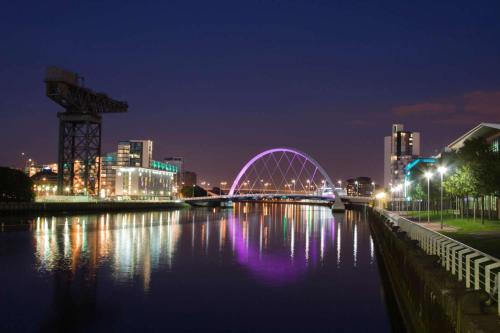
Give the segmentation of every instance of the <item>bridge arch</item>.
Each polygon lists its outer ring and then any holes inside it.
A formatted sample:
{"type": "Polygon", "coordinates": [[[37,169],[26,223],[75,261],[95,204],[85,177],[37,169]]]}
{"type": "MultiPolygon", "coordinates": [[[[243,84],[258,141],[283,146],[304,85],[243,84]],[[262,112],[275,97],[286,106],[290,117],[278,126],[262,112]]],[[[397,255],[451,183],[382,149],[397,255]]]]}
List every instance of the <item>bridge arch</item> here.
{"type": "Polygon", "coordinates": [[[254,189],[256,184],[261,186],[260,191],[262,187],[271,184],[264,181],[265,176],[272,178],[276,174],[277,170],[272,168],[273,166],[279,170],[277,176],[282,178],[277,184],[273,184],[272,190],[277,192],[288,189],[291,193],[292,185],[288,182],[293,182],[293,191],[295,191],[298,185],[299,191],[314,193],[322,189],[330,189],[332,195],[335,188],[334,183],[324,169],[313,157],[297,149],[284,147],[270,149],[257,154],[244,165],[233,182],[229,192],[229,196],[233,196],[242,190],[254,189]],[[262,169],[257,169],[257,164],[263,164],[262,169]],[[281,170],[284,165],[285,171],[281,170]]]}

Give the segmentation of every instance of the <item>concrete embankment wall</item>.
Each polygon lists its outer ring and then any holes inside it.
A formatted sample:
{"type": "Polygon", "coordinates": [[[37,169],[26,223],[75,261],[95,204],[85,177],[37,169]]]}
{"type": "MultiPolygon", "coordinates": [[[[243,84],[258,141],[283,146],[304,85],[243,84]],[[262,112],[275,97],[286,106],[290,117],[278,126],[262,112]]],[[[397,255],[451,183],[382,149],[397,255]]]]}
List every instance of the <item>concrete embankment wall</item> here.
{"type": "Polygon", "coordinates": [[[409,332],[500,332],[500,317],[496,312],[496,304],[488,305],[488,295],[482,291],[469,290],[451,274],[441,267],[438,257],[427,255],[423,250],[419,248],[416,242],[409,239],[406,234],[390,224],[381,216],[377,212],[370,210],[370,226],[379,255],[379,259],[386,269],[401,313],[409,332]]]}
{"type": "Polygon", "coordinates": [[[125,202],[109,202],[42,202],[20,203],[0,203],[0,215],[36,214],[69,214],[95,212],[137,211],[142,211],[162,209],[177,209],[190,206],[182,202],[133,202],[129,201],[125,202]]]}

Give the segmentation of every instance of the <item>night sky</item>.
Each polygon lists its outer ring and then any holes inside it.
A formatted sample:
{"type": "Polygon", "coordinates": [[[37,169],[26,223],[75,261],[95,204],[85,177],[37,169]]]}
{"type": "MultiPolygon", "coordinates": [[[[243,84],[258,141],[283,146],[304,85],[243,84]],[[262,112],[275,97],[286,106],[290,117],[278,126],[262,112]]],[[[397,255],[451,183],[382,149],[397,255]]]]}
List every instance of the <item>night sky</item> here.
{"type": "Polygon", "coordinates": [[[334,179],[365,175],[382,182],[383,164],[383,136],[389,134],[392,122],[403,122],[408,130],[420,130],[425,154],[431,154],[480,122],[500,122],[500,1],[270,1],[160,1],[156,2],[100,1],[5,1],[0,10],[0,123],[0,165],[21,166],[21,151],[43,164],[57,159],[57,112],[63,110],[45,96],[43,79],[46,66],[57,65],[84,75],[87,86],[129,103],[129,114],[104,115],[103,152],[115,150],[118,141],[124,139],[154,139],[154,158],[161,160],[166,156],[185,156],[187,169],[198,171],[200,180],[215,182],[232,180],[242,165],[255,154],[268,148],[283,146],[295,147],[314,156],[334,179]]]}

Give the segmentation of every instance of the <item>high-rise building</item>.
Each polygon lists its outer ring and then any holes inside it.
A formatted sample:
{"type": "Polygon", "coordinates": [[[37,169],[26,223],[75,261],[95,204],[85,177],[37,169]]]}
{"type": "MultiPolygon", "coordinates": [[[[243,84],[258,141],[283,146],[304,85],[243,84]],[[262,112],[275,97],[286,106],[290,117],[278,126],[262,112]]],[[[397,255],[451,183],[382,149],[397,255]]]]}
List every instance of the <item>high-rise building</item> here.
{"type": "Polygon", "coordinates": [[[384,185],[387,189],[391,184],[394,186],[403,182],[404,180],[404,170],[406,166],[416,158],[420,157],[420,132],[405,131],[403,124],[393,124],[391,136],[386,136],[384,139],[384,185]]]}
{"type": "Polygon", "coordinates": [[[125,166],[136,167],[149,168],[152,162],[153,142],[150,140],[130,140],[126,141],[122,141],[118,144],[117,159],[117,166],[125,166]]]}

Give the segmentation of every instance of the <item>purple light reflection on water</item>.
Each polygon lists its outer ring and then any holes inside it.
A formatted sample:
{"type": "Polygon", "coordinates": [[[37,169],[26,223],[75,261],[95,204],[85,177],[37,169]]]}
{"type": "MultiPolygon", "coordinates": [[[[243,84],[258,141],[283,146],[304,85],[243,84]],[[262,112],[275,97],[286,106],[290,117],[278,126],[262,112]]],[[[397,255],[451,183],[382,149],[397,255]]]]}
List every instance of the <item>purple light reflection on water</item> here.
{"type": "MultiPolygon", "coordinates": [[[[288,284],[296,282],[305,275],[309,266],[315,267],[318,263],[318,242],[316,237],[312,237],[310,254],[311,260],[308,259],[305,252],[295,252],[294,249],[288,249],[287,254],[281,253],[264,253],[260,251],[259,247],[251,243],[245,241],[244,232],[242,225],[243,222],[232,212],[228,217],[229,234],[234,248],[234,253],[238,262],[249,270],[254,277],[262,283],[275,286],[288,284]],[[288,255],[289,251],[293,251],[293,256],[288,255]]],[[[332,237],[331,241],[334,245],[335,237],[335,231],[336,223],[333,216],[325,222],[331,221],[332,237]]],[[[291,223],[297,223],[293,219],[291,223]]],[[[297,232],[292,229],[292,232],[297,232]]]]}

